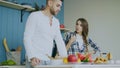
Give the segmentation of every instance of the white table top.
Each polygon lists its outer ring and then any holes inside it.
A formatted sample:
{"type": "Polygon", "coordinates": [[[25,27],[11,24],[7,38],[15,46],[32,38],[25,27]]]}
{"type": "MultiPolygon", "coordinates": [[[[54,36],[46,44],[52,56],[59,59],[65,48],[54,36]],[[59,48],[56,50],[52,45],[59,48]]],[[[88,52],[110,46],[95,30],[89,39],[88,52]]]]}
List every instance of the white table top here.
{"type": "Polygon", "coordinates": [[[0,66],[0,68],[25,68],[25,65],[15,65],[13,66],[0,66]]]}
{"type": "Polygon", "coordinates": [[[36,68],[84,68],[82,67],[87,68],[120,68],[120,64],[63,64],[61,65],[40,65],[33,67],[36,68]]]}

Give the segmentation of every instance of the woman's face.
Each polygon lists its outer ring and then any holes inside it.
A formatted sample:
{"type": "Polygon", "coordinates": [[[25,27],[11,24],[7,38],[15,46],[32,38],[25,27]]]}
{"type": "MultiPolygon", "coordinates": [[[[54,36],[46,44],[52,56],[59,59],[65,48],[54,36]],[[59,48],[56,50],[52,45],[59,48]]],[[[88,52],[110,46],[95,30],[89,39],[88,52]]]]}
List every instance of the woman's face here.
{"type": "Polygon", "coordinates": [[[82,29],[83,31],[81,24],[82,24],[81,21],[79,21],[76,23],[76,27],[75,28],[77,33],[82,33],[82,29]]]}

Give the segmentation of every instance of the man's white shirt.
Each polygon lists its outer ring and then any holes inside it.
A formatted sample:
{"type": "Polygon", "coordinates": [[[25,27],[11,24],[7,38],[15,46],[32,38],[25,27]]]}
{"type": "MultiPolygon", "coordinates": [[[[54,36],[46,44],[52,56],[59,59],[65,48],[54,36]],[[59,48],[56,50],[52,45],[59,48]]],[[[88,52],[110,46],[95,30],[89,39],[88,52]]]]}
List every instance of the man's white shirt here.
{"type": "Polygon", "coordinates": [[[59,26],[59,22],[58,19],[56,19],[53,15],[52,22],[52,26],[50,26],[50,20],[48,16],[44,15],[41,11],[36,11],[38,12],[34,12],[29,15],[31,16],[29,16],[27,21],[25,30],[24,35],[24,43],[26,51],[28,57],[28,61],[29,60],[34,57],[36,57],[40,59],[41,60],[49,60],[49,57],[48,59],[47,55],[50,56],[51,56],[52,52],[53,44],[53,40],[55,40],[57,45],[58,51],[60,55],[60,56],[65,57],[67,56],[67,52],[65,46],[65,45],[62,38],[59,26]]]}

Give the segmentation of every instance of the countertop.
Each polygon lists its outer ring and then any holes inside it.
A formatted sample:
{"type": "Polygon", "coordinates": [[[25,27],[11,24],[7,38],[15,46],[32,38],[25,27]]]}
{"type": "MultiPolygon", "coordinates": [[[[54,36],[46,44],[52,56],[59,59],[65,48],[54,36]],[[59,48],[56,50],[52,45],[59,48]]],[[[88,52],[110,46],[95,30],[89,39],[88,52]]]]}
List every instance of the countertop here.
{"type": "Polygon", "coordinates": [[[25,65],[16,65],[14,66],[0,66],[0,68],[25,68],[25,65]]]}
{"type": "Polygon", "coordinates": [[[36,68],[120,68],[120,64],[63,64],[59,65],[40,65],[33,67],[36,68]]]}

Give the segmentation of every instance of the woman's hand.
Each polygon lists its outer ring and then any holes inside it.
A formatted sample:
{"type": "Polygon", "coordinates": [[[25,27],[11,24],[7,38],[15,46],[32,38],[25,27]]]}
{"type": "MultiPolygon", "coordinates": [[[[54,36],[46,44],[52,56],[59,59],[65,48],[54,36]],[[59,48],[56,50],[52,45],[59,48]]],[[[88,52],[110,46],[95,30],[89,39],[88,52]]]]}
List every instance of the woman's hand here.
{"type": "Polygon", "coordinates": [[[68,50],[71,46],[71,45],[76,39],[76,37],[75,36],[71,36],[71,39],[70,37],[68,44],[67,42],[66,49],[68,50]]]}
{"type": "Polygon", "coordinates": [[[76,37],[75,36],[71,36],[71,37],[69,41],[71,44],[76,40],[76,37]]]}
{"type": "Polygon", "coordinates": [[[31,59],[31,65],[34,66],[38,65],[40,63],[40,59],[39,59],[35,57],[31,59]]]}

